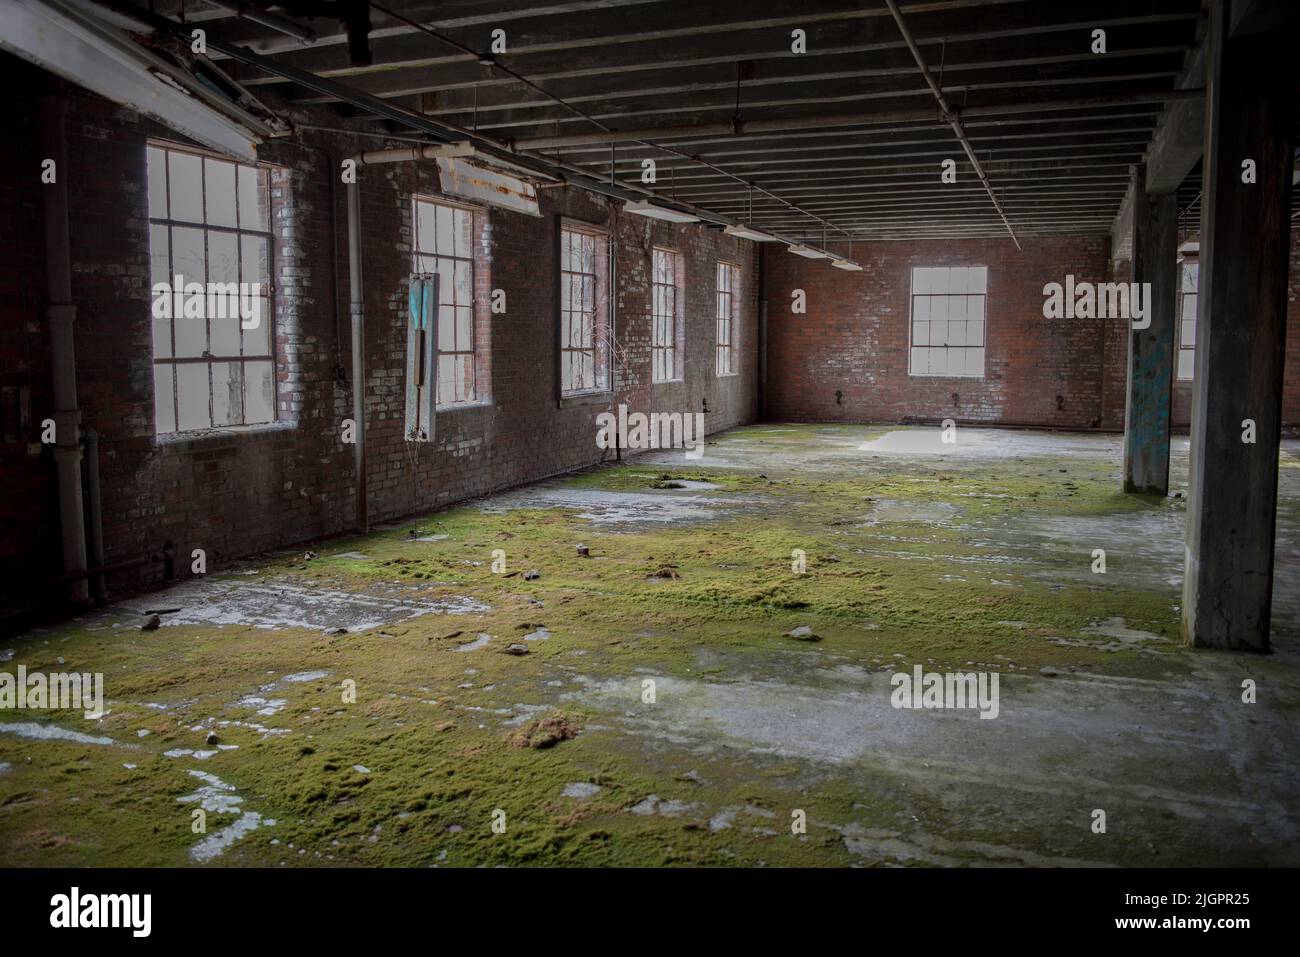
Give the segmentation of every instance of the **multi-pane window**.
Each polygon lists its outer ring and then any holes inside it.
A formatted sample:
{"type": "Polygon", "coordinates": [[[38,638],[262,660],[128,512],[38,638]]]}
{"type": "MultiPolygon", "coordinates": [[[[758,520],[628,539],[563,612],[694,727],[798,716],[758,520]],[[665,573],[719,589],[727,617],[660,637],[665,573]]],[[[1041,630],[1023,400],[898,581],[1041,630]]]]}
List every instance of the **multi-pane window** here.
{"type": "Polygon", "coordinates": [[[1186,261],[1182,263],[1181,274],[1180,318],[1177,369],[1177,379],[1189,380],[1193,378],[1196,335],[1196,323],[1198,303],[1198,276],[1199,270],[1197,261],[1186,261]]]}
{"type": "Polygon", "coordinates": [[[598,230],[576,226],[562,226],[560,241],[560,371],[562,396],[609,390],[609,330],[607,236],[598,230]]]}
{"type": "Polygon", "coordinates": [[[716,295],[717,308],[716,317],[716,357],[715,370],[717,375],[730,375],[735,373],[735,335],[737,304],[736,297],[738,281],[739,267],[731,263],[719,262],[717,266],[716,295]]]}
{"type": "Polygon", "coordinates": [[[156,433],[267,423],[276,419],[272,261],[268,170],[168,144],[151,144],[146,148],[150,240],[156,433]]]}
{"type": "Polygon", "coordinates": [[[683,354],[681,343],[684,331],[681,313],[681,256],[673,250],[654,248],[652,259],[652,373],[654,382],[665,382],[682,378],[683,354]]]}
{"type": "Polygon", "coordinates": [[[982,266],[920,267],[912,269],[911,320],[909,374],[915,376],[983,376],[985,355],[985,306],[988,268],[982,266]]]}
{"type": "Polygon", "coordinates": [[[478,399],[476,376],[474,287],[474,210],[456,205],[417,197],[414,201],[414,234],[413,271],[418,274],[437,274],[439,278],[436,322],[437,332],[437,406],[446,406],[473,402],[478,399]]]}

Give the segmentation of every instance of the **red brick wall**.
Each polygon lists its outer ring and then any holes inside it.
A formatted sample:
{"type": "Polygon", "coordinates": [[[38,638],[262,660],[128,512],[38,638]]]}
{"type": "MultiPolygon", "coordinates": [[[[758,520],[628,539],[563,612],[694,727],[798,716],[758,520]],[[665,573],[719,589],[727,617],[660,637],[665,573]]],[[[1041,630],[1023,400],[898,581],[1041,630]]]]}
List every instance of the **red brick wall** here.
{"type": "Polygon", "coordinates": [[[1105,237],[1027,238],[1022,253],[1008,240],[879,243],[855,246],[854,258],[865,267],[859,274],[836,269],[827,262],[800,258],[777,248],[766,251],[764,291],[769,304],[768,378],[765,395],[769,417],[777,420],[893,422],[950,418],[965,422],[1081,427],[1122,425],[1124,358],[1121,323],[1089,319],[1043,319],[1043,284],[1074,274],[1076,280],[1105,281],[1108,277],[1109,240],[1105,237]],[[985,373],[983,378],[915,377],[908,375],[911,269],[915,266],[988,266],[985,373]],[[807,315],[792,314],[791,293],[798,287],[807,293],[807,315]]]}
{"type": "Polygon", "coordinates": [[[44,297],[42,208],[37,187],[40,159],[33,132],[34,101],[19,97],[11,108],[8,134],[0,138],[0,386],[13,403],[0,408],[0,575],[20,570],[25,561],[50,569],[59,565],[60,546],[53,455],[39,444],[40,423],[52,407],[52,383],[48,362],[49,336],[41,305],[44,297]],[[27,390],[31,423],[27,430],[20,431],[17,405],[19,390],[27,390]],[[21,169],[29,172],[25,186],[16,182],[14,172],[21,169]]]}
{"type": "MultiPolygon", "coordinates": [[[[139,557],[172,540],[187,571],[190,549],[205,548],[210,569],[229,559],[348,530],[354,522],[353,449],[340,441],[342,420],[351,416],[351,389],[334,378],[337,366],[350,366],[344,187],[331,188],[341,158],[384,142],[314,132],[264,145],[261,157],[284,168],[273,177],[273,189],[287,201],[275,212],[280,422],[273,426],[162,439],[154,435],[145,163],[146,137],[177,138],[127,110],[71,87],[67,129],[78,385],[84,423],[100,432],[105,544],[109,563],[139,557]]],[[[506,290],[507,314],[490,316],[490,402],[438,414],[436,442],[412,443],[403,438],[406,282],[411,258],[411,192],[438,194],[436,168],[424,163],[361,168],[366,323],[369,519],[379,522],[597,462],[595,415],[607,406],[557,407],[554,230],[558,213],[608,225],[618,240],[617,323],[628,364],[615,370],[616,400],[643,411],[700,411],[707,401],[706,430],[712,432],[753,420],[757,406],[758,263],[755,246],[700,225],[676,226],[648,221],[574,189],[543,190],[541,219],[494,209],[485,216],[490,285],[479,279],[476,296],[506,290]],[[682,250],[686,272],[686,375],[680,384],[650,385],[650,257],[653,242],[682,250]],[[739,376],[714,376],[714,268],[719,257],[741,263],[739,376]]],[[[0,57],[0,74],[16,92],[9,131],[0,152],[0,385],[31,383],[33,420],[49,415],[49,346],[42,319],[43,257],[35,94],[49,78],[9,57],[0,57]]],[[[0,444],[1,592],[30,594],[60,568],[53,459],[47,447],[30,456],[25,443],[0,444]]],[[[115,576],[109,587],[135,585],[132,576],[115,576]]]]}
{"type": "MultiPolygon", "coordinates": [[[[1125,333],[1122,320],[1047,320],[1042,317],[1043,285],[1072,272],[1078,280],[1129,280],[1129,263],[1107,264],[1108,239],[1082,236],[1057,239],[1028,238],[1021,253],[1009,241],[899,242],[855,247],[855,259],[865,267],[863,273],[850,273],[773,248],[766,249],[764,291],[769,303],[769,354],[765,398],[769,418],[796,421],[896,422],[953,418],[959,421],[1123,430],[1127,366],[1125,333]],[[984,379],[909,377],[907,363],[910,271],[914,266],[985,265],[989,268],[986,365],[984,379]],[[797,287],[808,293],[808,314],[792,315],[789,294],[797,287]],[[843,392],[842,405],[836,405],[835,390],[843,392]]],[[[1292,230],[1288,292],[1288,323],[1282,421],[1289,434],[1300,432],[1300,230],[1292,230]]],[[[1172,419],[1175,430],[1186,431],[1190,422],[1192,381],[1174,381],[1172,419]]]]}
{"type": "MultiPolygon", "coordinates": [[[[1283,394],[1281,418],[1284,435],[1300,436],[1300,230],[1292,226],[1290,240],[1290,263],[1287,287],[1287,307],[1286,352],[1283,374],[1283,394]]],[[[1186,431],[1190,428],[1193,380],[1175,380],[1172,416],[1175,429],[1186,431]]]]}

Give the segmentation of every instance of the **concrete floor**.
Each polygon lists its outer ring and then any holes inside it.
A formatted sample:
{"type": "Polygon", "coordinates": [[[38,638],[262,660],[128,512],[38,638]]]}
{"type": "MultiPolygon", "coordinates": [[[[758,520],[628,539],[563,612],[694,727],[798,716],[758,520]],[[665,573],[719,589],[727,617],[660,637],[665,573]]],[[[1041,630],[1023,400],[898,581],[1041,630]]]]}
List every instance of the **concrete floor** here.
{"type": "Polygon", "coordinates": [[[71,713],[5,712],[0,717],[0,856],[14,864],[468,865],[531,864],[949,865],[954,864],[1299,864],[1300,442],[1282,448],[1273,655],[1188,652],[1177,638],[1188,443],[1175,442],[1175,496],[1152,500],[1119,495],[1119,437],[961,429],[955,446],[939,444],[937,430],[760,425],[714,437],[701,463],[667,452],[509,492],[358,537],[268,557],[0,644],[2,667],[104,673],[109,711],[96,722],[71,713]],[[971,710],[904,710],[891,707],[891,676],[912,670],[998,672],[1001,710],[992,721],[971,710]],[[143,612],[165,608],[159,631],[139,631],[143,612]],[[1258,703],[1242,703],[1242,680],[1256,682],[1258,703]],[[806,575],[791,571],[792,550],[806,552],[806,575]],[[1095,548],[1106,549],[1106,574],[1092,571],[1095,548]],[[192,830],[194,809],[207,811],[206,831],[192,830]],[[820,641],[790,637],[805,625],[820,641]]]}

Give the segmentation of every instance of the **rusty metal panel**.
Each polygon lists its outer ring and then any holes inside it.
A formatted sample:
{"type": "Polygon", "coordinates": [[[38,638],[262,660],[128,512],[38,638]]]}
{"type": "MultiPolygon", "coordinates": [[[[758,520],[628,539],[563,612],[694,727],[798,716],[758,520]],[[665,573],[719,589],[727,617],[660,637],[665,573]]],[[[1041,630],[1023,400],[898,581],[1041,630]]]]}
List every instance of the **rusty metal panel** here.
{"type": "Polygon", "coordinates": [[[446,194],[469,200],[493,205],[534,216],[541,216],[535,186],[519,178],[459,159],[439,157],[436,161],[439,169],[442,191],[446,194]]]}

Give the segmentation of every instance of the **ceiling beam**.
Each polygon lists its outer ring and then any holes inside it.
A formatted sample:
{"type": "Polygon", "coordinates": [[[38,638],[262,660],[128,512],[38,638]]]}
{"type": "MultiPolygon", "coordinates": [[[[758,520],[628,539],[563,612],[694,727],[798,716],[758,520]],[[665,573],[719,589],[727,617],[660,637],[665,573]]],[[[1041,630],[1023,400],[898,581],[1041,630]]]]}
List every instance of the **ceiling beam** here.
{"type": "MultiPolygon", "coordinates": [[[[612,63],[599,47],[579,58],[570,51],[529,55],[514,48],[498,61],[565,96],[565,89],[590,89],[595,84],[613,90],[649,86],[655,77],[667,76],[693,83],[725,82],[728,87],[735,85],[735,64],[745,62],[753,72],[744,85],[746,90],[800,79],[793,69],[808,70],[808,78],[846,73],[869,76],[894,74],[910,66],[907,49],[892,31],[877,42],[862,42],[860,37],[809,38],[809,53],[795,58],[784,45],[772,43],[772,30],[729,36],[723,45],[714,38],[685,48],[680,40],[641,44],[622,51],[618,60],[612,63]]],[[[962,24],[963,30],[935,20],[945,48],[945,74],[999,64],[1010,66],[1031,62],[1068,62],[1093,58],[1082,38],[1095,26],[1107,26],[1113,32],[1111,57],[1142,55],[1141,51],[1169,47],[1184,51],[1194,38],[1195,18],[1186,15],[1161,17],[1103,16],[1083,22],[1043,24],[1040,10],[1035,26],[1013,31],[969,30],[970,17],[949,14],[951,24],[962,24]]],[[[380,60],[365,73],[341,64],[318,75],[346,75],[354,87],[383,97],[435,92],[446,95],[478,93],[480,104],[508,95],[514,81],[479,66],[476,59],[458,53],[411,65],[380,60]]],[[[245,81],[252,85],[272,80],[252,75],[245,81]]]]}

